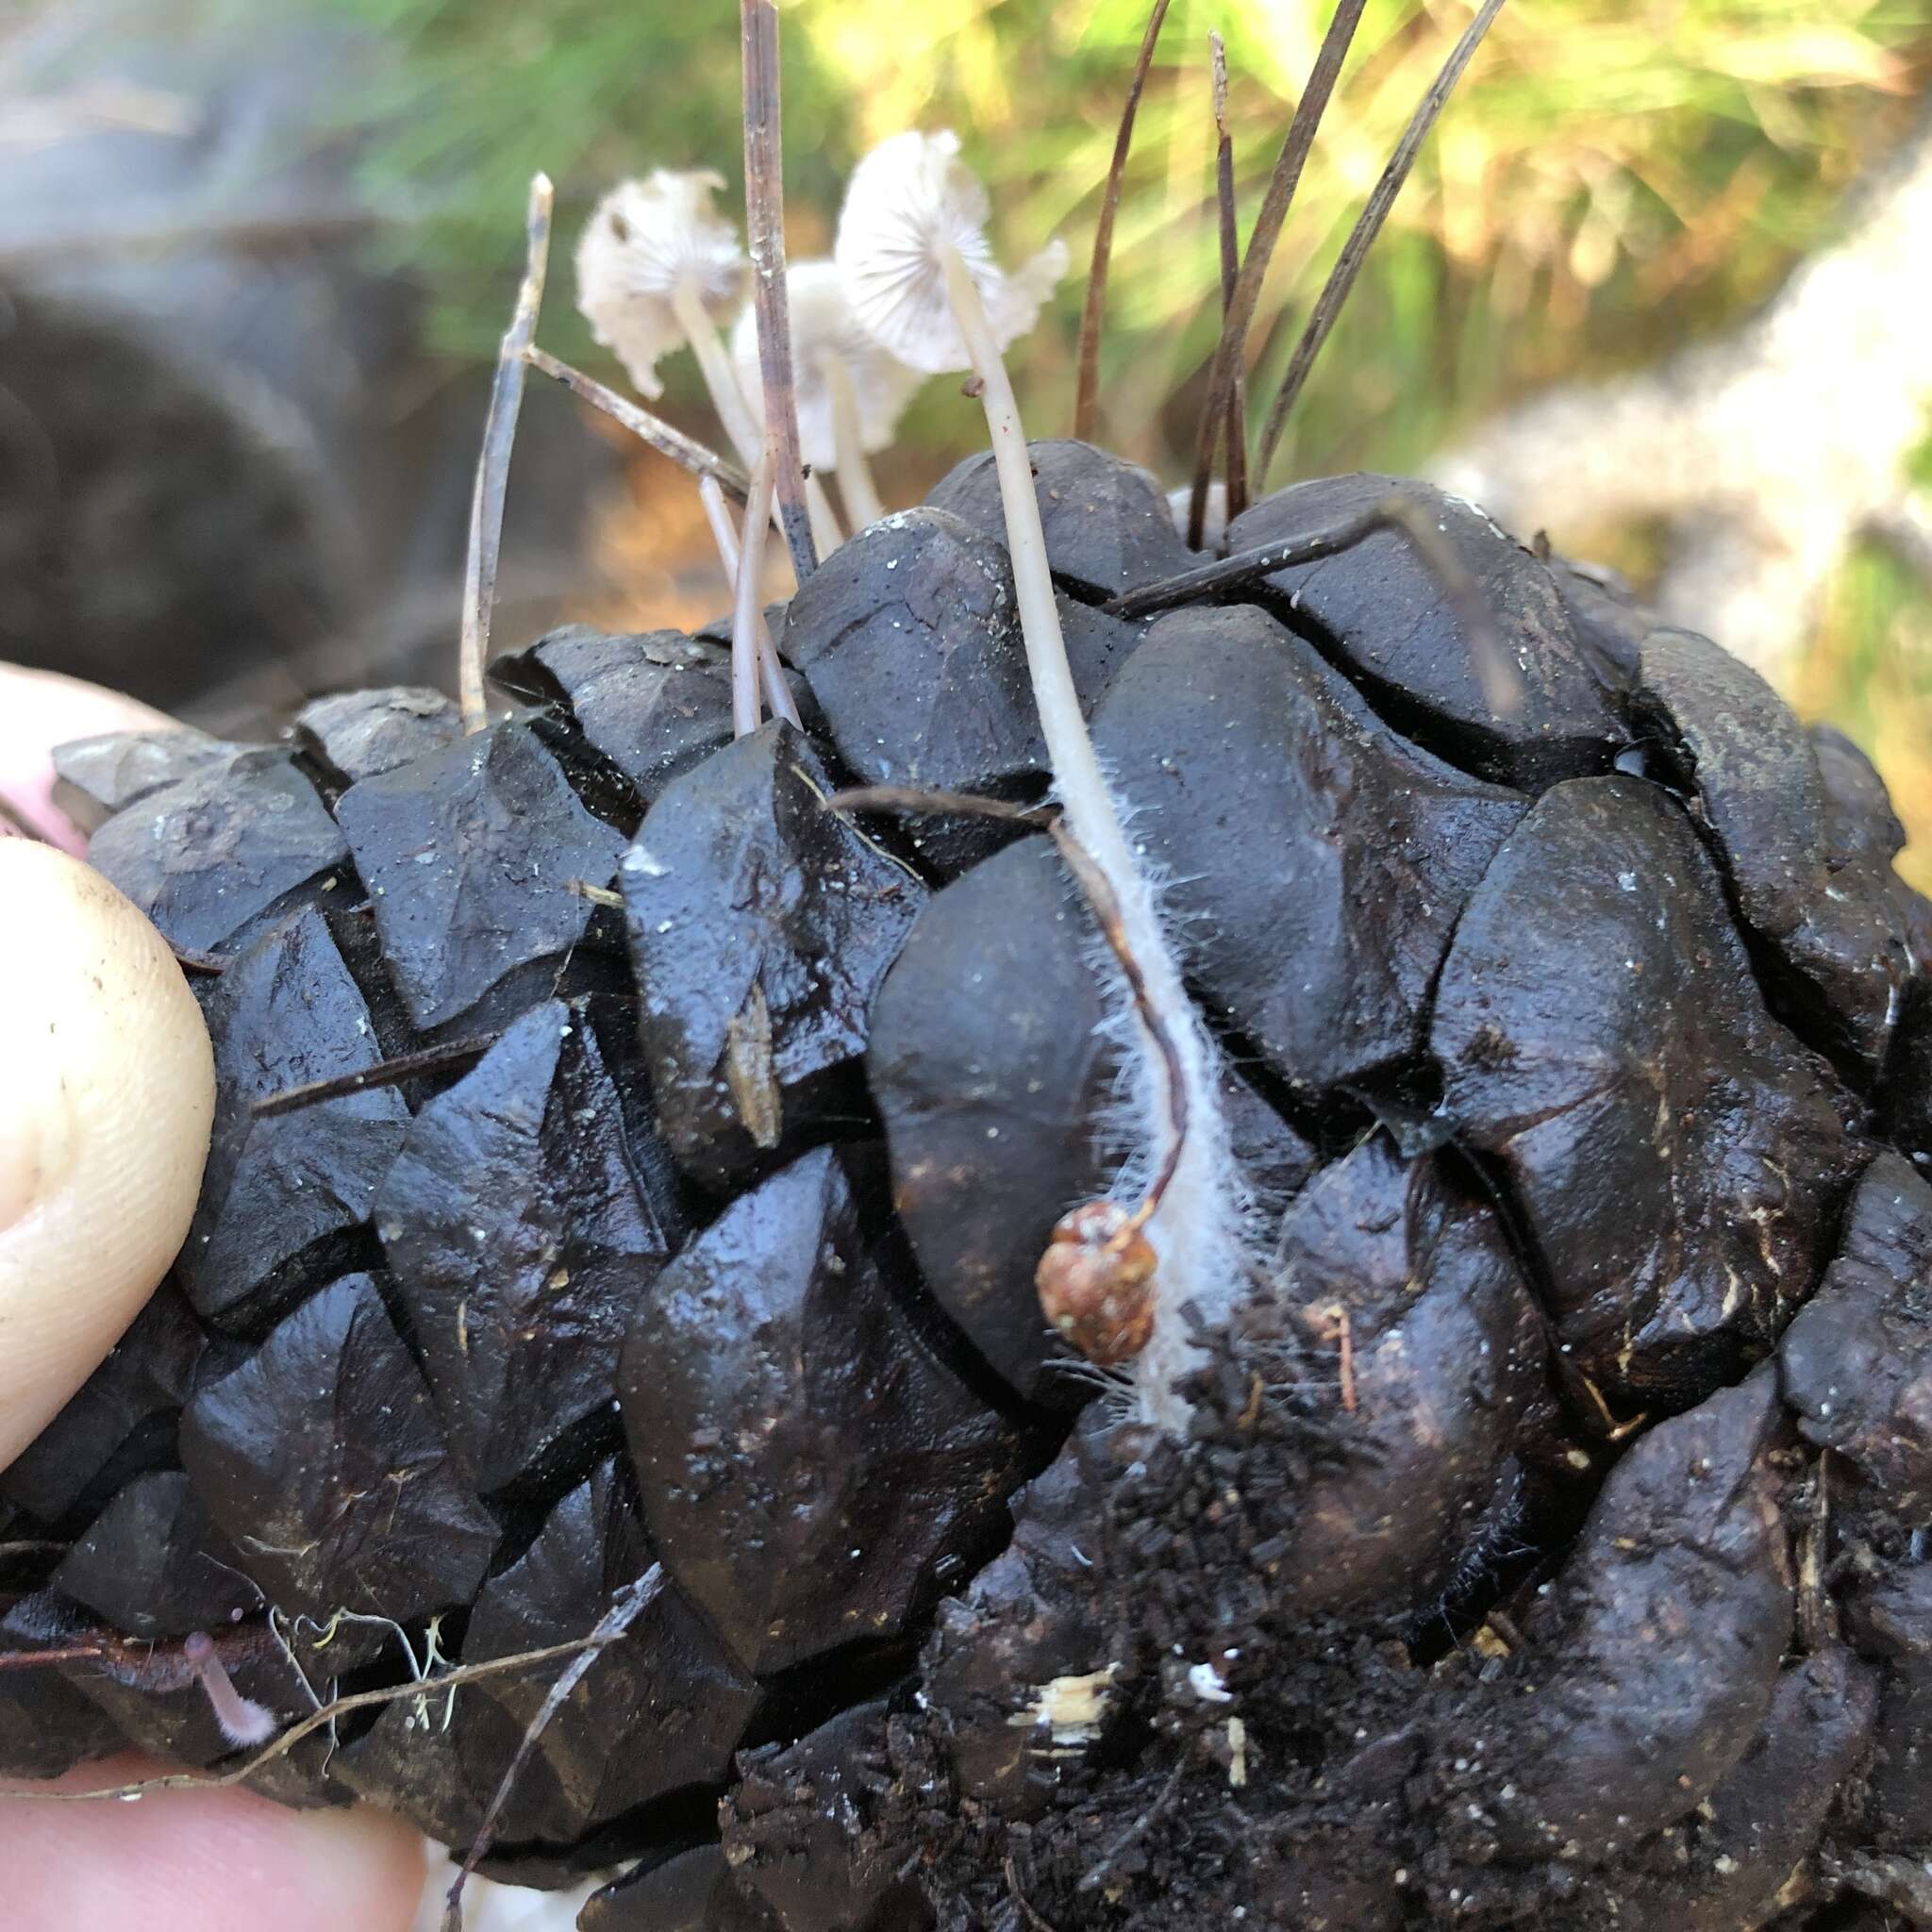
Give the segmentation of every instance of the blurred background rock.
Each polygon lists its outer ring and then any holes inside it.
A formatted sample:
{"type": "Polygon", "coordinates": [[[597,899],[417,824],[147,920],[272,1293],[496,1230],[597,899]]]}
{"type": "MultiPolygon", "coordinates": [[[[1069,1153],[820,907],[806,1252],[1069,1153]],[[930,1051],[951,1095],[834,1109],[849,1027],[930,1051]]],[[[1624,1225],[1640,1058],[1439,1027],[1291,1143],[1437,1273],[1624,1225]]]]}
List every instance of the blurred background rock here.
{"type": "MultiPolygon", "coordinates": [[[[92,6],[35,0],[0,58],[0,650],[129,685],[221,726],[328,685],[440,669],[454,633],[463,508],[481,411],[475,379],[508,313],[527,176],[542,166],[559,185],[558,247],[541,340],[608,381],[622,382],[569,308],[568,250],[583,213],[612,179],[654,164],[741,170],[732,9],[591,0],[359,0],[92,6]]],[[[1914,876],[1932,885],[1932,521],[1917,490],[1932,481],[1932,12],[1922,0],[1511,0],[1442,120],[1295,415],[1272,482],[1346,468],[1432,469],[1494,498],[1513,528],[1609,562],[1772,672],[1808,714],[1838,721],[1879,759],[1914,837],[1914,876]]],[[[1085,256],[1145,0],[798,0],[785,8],[789,215],[793,259],[825,250],[850,162],[903,126],[952,125],[991,187],[1008,256],[1064,233],[1076,264],[1050,318],[1014,354],[1031,433],[1065,433],[1085,256]]],[[[1116,241],[1103,370],[1101,438],[1178,482],[1217,321],[1207,31],[1226,35],[1245,229],[1327,12],[1310,0],[1174,0],[1139,123],[1116,241]]],[[[625,625],[702,621],[724,599],[686,481],[533,384],[517,449],[498,639],[515,642],[553,610],[625,625]]],[[[1470,9],[1458,0],[1372,0],[1253,333],[1252,408],[1263,415],[1307,306],[1408,111],[1470,9]]],[[[912,501],[979,437],[976,409],[936,380],[878,467],[887,501],[912,501]]],[[[666,414],[715,440],[690,361],[669,361],[666,414]]]]}

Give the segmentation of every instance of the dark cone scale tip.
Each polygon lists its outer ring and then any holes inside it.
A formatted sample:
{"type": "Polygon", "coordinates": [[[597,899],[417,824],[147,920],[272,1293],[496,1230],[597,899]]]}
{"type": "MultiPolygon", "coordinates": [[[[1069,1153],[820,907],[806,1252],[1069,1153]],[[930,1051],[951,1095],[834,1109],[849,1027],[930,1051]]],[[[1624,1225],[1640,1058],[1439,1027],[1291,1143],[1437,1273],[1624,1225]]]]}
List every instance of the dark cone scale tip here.
{"type": "Polygon", "coordinates": [[[332,1689],[402,1688],[254,1774],[289,1804],[375,1803],[467,1845],[564,1660],[441,1688],[441,1672],[580,1640],[650,1574],[641,1611],[543,1726],[500,1815],[486,1870],[546,1887],[622,1867],[582,1912],[591,1932],[1223,1932],[1223,1927],[1824,1932],[1924,1923],[1932,1820],[1932,911],[1891,870],[1902,837],[1875,773],[1702,637],[1664,627],[1609,582],[1515,546],[1470,505],[1376,476],[1306,483],[1252,507],[1231,546],[1293,538],[1405,491],[1488,600],[1524,689],[1499,712],[1456,600],[1400,532],[1150,622],[1099,608],[1192,564],[1149,476],[1076,442],[1036,445],[1035,476],[1077,688],[1224,1062],[1224,1099],[1254,1243],[1232,1321],[1202,1335],[1186,1440],[1152,1436],[1043,1323],[1032,1274],[1057,1222],[1141,1155],[1124,1107],[1119,991],[1094,920],[1049,841],[1007,823],[830,811],[846,786],[952,789],[1033,805],[1049,791],[988,460],[834,553],[773,624],[803,720],[731,739],[727,656],[715,634],[554,632],[495,668],[513,712],[469,738],[437,693],[397,689],[312,702],[275,748],[164,731],[64,748],[59,780],[102,868],[189,954],[216,1051],[219,1109],[199,1211],[174,1274],[89,1383],[0,1479],[0,1650],[82,1653],[0,1674],[0,1773],[44,1776],[128,1744],[194,1766],[234,1763],[185,1648],[206,1631],[237,1690],[289,1724],[332,1689]]]}

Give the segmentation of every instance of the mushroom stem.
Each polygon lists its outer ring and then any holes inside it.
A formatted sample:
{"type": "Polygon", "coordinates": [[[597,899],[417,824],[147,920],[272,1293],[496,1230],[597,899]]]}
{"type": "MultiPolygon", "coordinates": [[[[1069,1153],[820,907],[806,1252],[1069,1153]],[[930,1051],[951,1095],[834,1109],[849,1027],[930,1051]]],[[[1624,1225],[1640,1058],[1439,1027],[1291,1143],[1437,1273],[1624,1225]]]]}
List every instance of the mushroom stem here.
{"type": "Polygon", "coordinates": [[[183,1657],[202,1686],[225,1739],[235,1747],[258,1746],[273,1736],[277,1726],[275,1717],[262,1705],[242,1696],[235,1687],[210,1638],[206,1632],[192,1632],[183,1642],[183,1657]]]}
{"type": "MultiPolygon", "coordinates": [[[[754,465],[766,440],[763,430],[744,398],[720,333],[689,278],[680,278],[672,291],[673,308],[693,352],[711,401],[730,443],[747,467],[754,465]]],[[[822,555],[838,548],[844,534],[817,478],[806,477],[806,502],[815,542],[822,555]]]]}
{"type": "Polygon", "coordinates": [[[845,509],[855,529],[863,529],[881,520],[887,514],[878,495],[863,446],[862,428],[856,389],[848,366],[837,353],[825,354],[819,360],[829,395],[833,423],[836,469],[845,509]]]}
{"type": "MultiPolygon", "coordinates": [[[[1154,893],[1129,843],[1085,723],[1064,646],[1028,451],[998,341],[970,272],[958,250],[943,242],[937,248],[949,299],[979,386],[1001,491],[1018,608],[1040,722],[1058,789],[1073,831],[1118,901],[1121,929],[1144,975],[1146,1003],[1167,1030],[1177,1055],[1189,1129],[1161,1204],[1146,1230],[1158,1257],[1155,1332],[1133,1370],[1139,1401],[1145,1419],[1170,1430],[1183,1427],[1188,1412],[1174,1384],[1198,1357],[1181,1309],[1191,1304],[1199,1321],[1211,1323],[1229,1308],[1243,1270],[1231,1145],[1219,1093],[1215,1052],[1184,989],[1178,965],[1156,909],[1154,893]]],[[[1136,1011],[1137,1087],[1146,1145],[1158,1145],[1168,1109],[1158,1061],[1160,1043],[1136,1011]]]]}
{"type": "MultiPolygon", "coordinates": [[[[741,569],[740,544],[721,486],[708,475],[700,480],[699,491],[727,578],[736,590],[741,569]]],[[[760,675],[766,702],[773,713],[796,726],[802,722],[785,677],[761,608],[757,618],[760,675]]]]}
{"type": "Polygon", "coordinates": [[[759,629],[762,624],[761,581],[766,534],[773,513],[775,463],[769,448],[758,456],[752,470],[743,539],[738,562],[731,652],[731,680],[734,735],[740,738],[757,730],[762,721],[759,694],[759,629]]]}

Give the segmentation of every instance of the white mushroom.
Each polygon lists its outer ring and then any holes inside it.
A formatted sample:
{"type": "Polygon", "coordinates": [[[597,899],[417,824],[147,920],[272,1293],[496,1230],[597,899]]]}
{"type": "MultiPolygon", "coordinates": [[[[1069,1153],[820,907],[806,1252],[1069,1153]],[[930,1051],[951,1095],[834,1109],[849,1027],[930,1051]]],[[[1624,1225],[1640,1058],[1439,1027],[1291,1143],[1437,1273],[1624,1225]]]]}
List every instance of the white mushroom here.
{"type": "MultiPolygon", "coordinates": [[[[845,298],[839,268],[830,260],[798,262],[787,272],[802,454],[814,470],[835,469],[850,522],[858,528],[876,522],[885,514],[864,458],[890,445],[901,416],[924,378],[860,328],[845,298]]],[[[754,316],[741,315],[731,336],[731,355],[745,393],[759,407],[758,353],[754,316]]]]}
{"type": "Polygon", "coordinates": [[[988,208],[984,191],[958,160],[954,137],[911,135],[892,138],[860,162],[847,195],[834,254],[859,323],[902,358],[933,371],[968,367],[977,375],[1001,491],[1016,597],[1041,727],[1070,827],[1117,899],[1119,925],[1144,982],[1142,998],[1173,1042],[1171,1063],[1136,1010],[1134,1099],[1143,1149],[1166,1148],[1174,1163],[1142,1232],[1157,1255],[1155,1327],[1131,1370],[1142,1415],[1169,1429],[1183,1426],[1187,1408],[1174,1385],[1197,1358],[1184,1308],[1209,1323],[1228,1309],[1244,1273],[1238,1188],[1214,1047],[1190,1000],[1151,886],[1130,843],[1087,729],[1064,645],[1030,460],[1001,349],[1036,310],[1059,268],[1052,251],[1009,279],[994,264],[981,226],[988,208]],[[1169,1064],[1185,1099],[1168,1090],[1169,1064]]]}
{"type": "Polygon", "coordinates": [[[834,255],[852,311],[863,329],[902,361],[928,375],[972,368],[973,358],[946,297],[940,251],[950,246],[969,273],[1001,351],[1031,327],[1066,269],[1067,248],[1058,238],[1010,276],[996,263],[983,228],[991,209],[983,185],[958,158],[959,142],[950,130],[928,135],[913,131],[891,138],[865,157],[851,177],[840,223],[834,255]]]}
{"type": "MultiPolygon", "coordinates": [[[[737,228],[714,213],[711,197],[724,186],[724,176],[708,170],[681,172],[658,169],[643,178],[622,182],[600,201],[581,234],[576,256],[577,303],[599,342],[614,351],[640,392],[653,400],[663,392],[656,363],[686,345],[691,348],[726,438],[747,467],[755,463],[764,441],[759,414],[748,404],[719,331],[745,308],[751,270],[737,228]]],[[[843,537],[822,490],[808,483],[808,497],[816,543],[822,552],[836,547],[843,537]]]]}

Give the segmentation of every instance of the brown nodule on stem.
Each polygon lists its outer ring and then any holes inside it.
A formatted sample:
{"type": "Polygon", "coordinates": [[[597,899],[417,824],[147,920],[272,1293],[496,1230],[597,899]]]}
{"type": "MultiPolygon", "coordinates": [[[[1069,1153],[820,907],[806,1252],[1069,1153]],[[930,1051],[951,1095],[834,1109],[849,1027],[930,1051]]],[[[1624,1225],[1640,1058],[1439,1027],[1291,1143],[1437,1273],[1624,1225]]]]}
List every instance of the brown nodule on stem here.
{"type": "Polygon", "coordinates": [[[1485,0],[1418,106],[1335,262],[1293,353],[1262,434],[1255,472],[1265,480],[1280,442],[1291,410],[1354,285],[1362,265],[1407,176],[1422,145],[1505,0],[1485,0]]]}
{"type": "Polygon", "coordinates": [[[1152,995],[1124,927],[1118,898],[1102,870],[1066,824],[1062,813],[1051,808],[1025,808],[964,792],[912,788],[871,787],[839,791],[825,802],[835,811],[893,811],[981,816],[1045,831],[1053,838],[1126,981],[1138,1015],[1161,1059],[1167,1098],[1167,1136],[1160,1161],[1140,1202],[1109,1234],[1116,1252],[1124,1250],[1153,1218],[1178,1167],[1188,1130],[1189,1109],[1187,1087],[1178,1043],[1152,995]]]}
{"type": "Polygon", "coordinates": [[[1145,617],[1184,605],[1235,595],[1278,572],[1337,555],[1381,530],[1393,530],[1407,539],[1420,554],[1446,601],[1450,602],[1470,641],[1473,662],[1491,709],[1498,718],[1512,715],[1523,700],[1522,672],[1510,656],[1483,589],[1457,557],[1428,514],[1402,496],[1391,495],[1360,511],[1302,535],[1242,551],[1119,595],[1099,608],[1108,614],[1124,618],[1145,617]]]}
{"type": "Polygon", "coordinates": [[[776,464],[775,489],[783,527],[797,581],[803,584],[817,567],[800,445],[783,232],[784,203],[781,147],[781,109],[778,18],[773,0],[741,0],[747,233],[753,270],[753,291],[764,394],[766,435],[776,464]]]}
{"type": "Polygon", "coordinates": [[[527,368],[525,353],[534,339],[546,277],[554,192],[549,178],[541,173],[532,179],[527,208],[525,269],[509,325],[502,340],[473,494],[460,632],[458,685],[464,728],[469,734],[483,730],[489,722],[484,677],[495,589],[508,475],[527,368]]]}
{"type": "MultiPolygon", "coordinates": [[[[1224,43],[1219,31],[1210,31],[1212,108],[1217,133],[1216,162],[1216,197],[1224,326],[1232,308],[1241,268],[1232,137],[1227,112],[1227,68],[1224,43]]],[[[1224,460],[1225,523],[1231,522],[1248,507],[1249,493],[1246,443],[1246,394],[1244,375],[1238,367],[1227,408],[1224,460]]]]}
{"type": "Polygon", "coordinates": [[[524,359],[533,368],[555,380],[694,476],[711,478],[728,495],[742,505],[749,488],[746,473],[724,457],[588,375],[533,344],[524,351],[524,359]]]}
{"type": "Polygon", "coordinates": [[[496,1042],[496,1035],[456,1041],[390,1058],[364,1069],[285,1089],[255,1101],[249,1110],[254,1118],[270,1118],[374,1088],[391,1087],[416,1076],[453,1071],[479,1060],[496,1042]]]}
{"type": "Polygon", "coordinates": [[[1198,434],[1191,501],[1188,541],[1194,549],[1202,547],[1208,494],[1216,449],[1241,367],[1245,343],[1263,282],[1314,139],[1366,0],[1339,0],[1275,164],[1224,322],[1213,360],[1198,434]]]}
{"type": "Polygon", "coordinates": [[[1113,234],[1137,112],[1170,0],[1155,0],[1132,75],[1103,192],[1084,304],[1078,341],[1077,375],[1073,433],[1076,440],[1091,441],[1096,414],[1099,384],[1099,351],[1113,234]]]}

